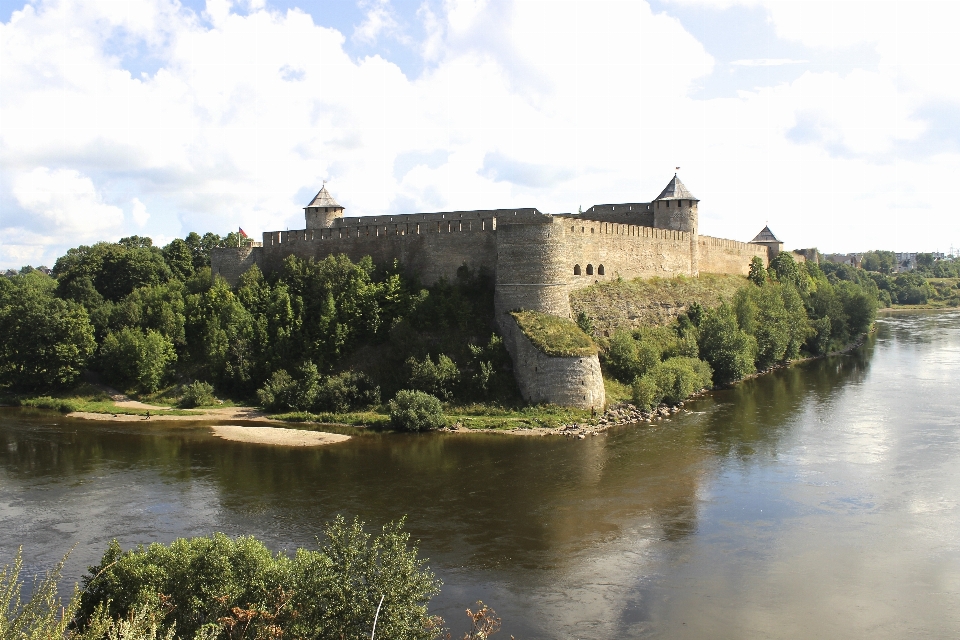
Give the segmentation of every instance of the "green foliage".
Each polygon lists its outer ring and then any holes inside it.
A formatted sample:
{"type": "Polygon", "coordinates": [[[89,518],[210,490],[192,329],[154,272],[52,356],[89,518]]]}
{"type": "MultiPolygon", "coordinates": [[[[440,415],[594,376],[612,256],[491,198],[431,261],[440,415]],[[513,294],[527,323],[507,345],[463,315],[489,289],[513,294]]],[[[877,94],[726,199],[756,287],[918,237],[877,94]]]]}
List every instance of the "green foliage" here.
{"type": "Polygon", "coordinates": [[[762,258],[758,256],[754,256],[751,260],[748,278],[751,282],[758,286],[762,286],[767,281],[767,272],[762,258]]]}
{"type": "Polygon", "coordinates": [[[699,359],[679,356],[665,360],[658,364],[645,376],[654,382],[662,402],[673,405],[677,404],[702,389],[712,386],[712,374],[709,365],[699,359]]]}
{"type": "Polygon", "coordinates": [[[893,282],[893,290],[896,296],[896,302],[903,305],[911,305],[926,304],[928,300],[936,295],[932,287],[923,276],[917,273],[912,273],[908,272],[897,275],[893,282]]]}
{"type": "Polygon", "coordinates": [[[446,354],[440,354],[435,364],[428,354],[422,362],[414,358],[408,359],[406,363],[409,373],[409,387],[438,397],[446,401],[452,398],[454,390],[460,379],[460,372],[456,364],[446,354]]]}
{"type": "Polygon", "coordinates": [[[270,411],[305,411],[313,406],[317,394],[319,376],[315,365],[309,361],[298,367],[296,379],[283,369],[274,372],[264,385],[256,393],[261,406],[270,411]]]}
{"type": "Polygon", "coordinates": [[[343,413],[373,406],[380,404],[380,387],[374,384],[366,374],[350,370],[321,379],[318,384],[312,409],[316,411],[322,411],[343,413]]]}
{"type": "Polygon", "coordinates": [[[173,276],[181,281],[185,280],[194,274],[195,270],[192,250],[185,240],[177,238],[173,240],[166,246],[162,250],[163,258],[170,269],[173,276]]]}
{"type": "Polygon", "coordinates": [[[247,624],[245,637],[289,637],[326,639],[357,638],[368,636],[381,596],[383,603],[377,625],[378,637],[422,640],[434,637],[426,610],[430,598],[438,592],[439,583],[419,558],[400,522],[386,525],[379,536],[371,537],[358,520],[348,523],[340,516],[325,529],[324,545],[317,550],[298,549],[294,556],[272,555],[263,544],[250,536],[231,539],[223,535],[176,540],[169,545],[154,544],[124,552],[114,540],[98,565],[89,568],[77,616],[78,627],[85,629],[109,619],[130,619],[142,610],[165,612],[158,622],[160,634],[175,630],[179,637],[232,638],[247,624]]]}
{"type": "Polygon", "coordinates": [[[896,270],[897,264],[895,253],[890,251],[881,251],[877,250],[864,253],[862,257],[862,267],[864,270],[877,272],[887,274],[894,272],[896,270]]]}
{"type": "Polygon", "coordinates": [[[725,303],[707,312],[700,326],[700,355],[712,368],[714,381],[718,384],[725,384],[741,379],[755,370],[754,359],[756,351],[756,340],[739,328],[734,310],[730,305],[725,303]]]}
{"type": "Polygon", "coordinates": [[[780,252],[770,263],[768,269],[768,273],[779,282],[786,285],[791,285],[802,293],[806,293],[810,287],[810,280],[807,270],[795,261],[791,254],[787,252],[780,252]]]}
{"type": "Polygon", "coordinates": [[[744,287],[734,298],[733,304],[739,328],[756,339],[757,347],[755,364],[758,369],[763,370],[775,364],[798,357],[800,349],[811,332],[801,296],[790,282],[783,284],[768,281],[759,287],[744,287]]]}
{"type": "Polygon", "coordinates": [[[632,385],[632,403],[642,410],[649,410],[659,405],[662,401],[663,395],[656,381],[650,376],[643,376],[635,379],[632,385]]]}
{"type": "Polygon", "coordinates": [[[92,246],[82,246],[71,249],[54,264],[53,273],[57,278],[58,293],[65,298],[88,291],[91,285],[102,298],[115,302],[140,287],[157,285],[165,282],[173,276],[160,249],[153,247],[149,239],[134,236],[115,243],[98,243],[92,246]],[[75,284],[78,279],[84,281],[75,284]]]}
{"type": "Polygon", "coordinates": [[[103,370],[109,381],[121,386],[125,389],[134,388],[141,392],[152,393],[158,390],[163,382],[171,373],[171,367],[177,358],[172,342],[159,332],[151,330],[146,331],[125,327],[118,332],[108,334],[101,347],[100,357],[103,370]]]}
{"type": "Polygon", "coordinates": [[[215,403],[214,389],[212,385],[206,382],[199,381],[196,381],[184,386],[182,396],[179,402],[179,406],[183,408],[191,408],[211,405],[215,403]]]}
{"type": "Polygon", "coordinates": [[[516,320],[521,331],[534,345],[538,350],[550,356],[571,357],[582,357],[596,355],[597,347],[591,338],[575,323],[568,319],[533,311],[519,311],[510,313],[516,320]]]}
{"type": "Polygon", "coordinates": [[[433,430],[441,428],[446,424],[440,400],[432,395],[417,390],[400,390],[389,404],[389,409],[392,427],[399,430],[415,432],[433,430]]]}
{"type": "Polygon", "coordinates": [[[58,584],[66,557],[51,571],[35,579],[30,597],[26,601],[22,601],[23,582],[20,577],[23,566],[22,559],[22,549],[18,548],[13,564],[4,566],[0,574],[0,637],[4,640],[58,640],[67,637],[67,629],[77,605],[76,596],[68,603],[63,603],[58,595],[58,584]]]}
{"type": "Polygon", "coordinates": [[[594,327],[591,319],[585,311],[581,310],[576,315],[576,324],[585,334],[592,335],[594,327]]]}
{"type": "Polygon", "coordinates": [[[71,384],[75,381],[95,350],[94,332],[85,309],[75,302],[54,297],[54,281],[39,272],[3,279],[0,289],[0,382],[17,389],[36,390],[71,384]]]}

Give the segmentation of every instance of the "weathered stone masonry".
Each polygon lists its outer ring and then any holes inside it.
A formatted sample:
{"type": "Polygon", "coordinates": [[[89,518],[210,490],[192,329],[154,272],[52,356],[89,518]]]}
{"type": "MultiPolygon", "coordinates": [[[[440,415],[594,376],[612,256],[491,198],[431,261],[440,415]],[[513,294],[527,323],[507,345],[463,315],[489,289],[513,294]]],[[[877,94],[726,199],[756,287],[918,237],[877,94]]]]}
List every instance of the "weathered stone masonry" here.
{"type": "Polygon", "coordinates": [[[528,309],[570,318],[569,292],[611,279],[679,275],[697,276],[700,272],[746,274],[754,255],[768,263],[770,249],[765,245],[701,236],[697,232],[697,200],[675,176],[654,202],[596,205],[582,214],[545,214],[532,208],[448,212],[344,218],[343,209],[324,187],[305,209],[306,229],[263,233],[263,245],[214,250],[211,256],[212,273],[235,285],[240,275],[255,264],[265,271],[277,270],[288,255],[318,259],[341,253],[356,261],[369,254],[376,264],[389,264],[397,259],[406,271],[428,286],[443,277],[453,279],[459,267],[485,268],[496,276],[495,309],[498,326],[504,335],[524,397],[529,401],[601,408],[604,402],[598,358],[554,358],[530,352],[534,348],[522,335],[508,312],[515,309],[528,309]]]}

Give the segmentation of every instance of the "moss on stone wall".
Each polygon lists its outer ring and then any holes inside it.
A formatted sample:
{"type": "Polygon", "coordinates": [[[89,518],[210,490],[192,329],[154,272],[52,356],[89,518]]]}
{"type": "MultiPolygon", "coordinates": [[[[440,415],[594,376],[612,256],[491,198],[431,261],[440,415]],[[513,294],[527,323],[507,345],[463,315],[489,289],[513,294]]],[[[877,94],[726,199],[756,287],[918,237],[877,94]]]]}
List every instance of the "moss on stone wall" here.
{"type": "Polygon", "coordinates": [[[571,320],[534,311],[520,311],[511,313],[524,335],[542,352],[547,355],[557,357],[584,357],[596,355],[599,350],[591,338],[585,333],[571,320]]]}

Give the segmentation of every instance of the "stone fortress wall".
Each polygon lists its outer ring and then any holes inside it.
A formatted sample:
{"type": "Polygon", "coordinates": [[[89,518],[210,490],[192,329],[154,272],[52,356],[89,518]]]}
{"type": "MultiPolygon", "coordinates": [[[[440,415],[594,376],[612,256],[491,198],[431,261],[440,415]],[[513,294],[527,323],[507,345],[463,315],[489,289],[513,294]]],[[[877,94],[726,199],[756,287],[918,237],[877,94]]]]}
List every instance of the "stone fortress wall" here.
{"type": "Polygon", "coordinates": [[[288,255],[314,260],[343,253],[355,261],[369,255],[376,264],[385,265],[397,260],[409,274],[428,286],[442,278],[453,279],[461,265],[476,270],[484,268],[495,275],[496,320],[511,353],[520,386],[529,401],[602,407],[603,389],[596,357],[584,359],[533,358],[508,312],[515,309],[528,309],[570,318],[569,294],[576,289],[619,278],[697,276],[700,272],[747,275],[752,257],[760,257],[766,265],[782,244],[743,242],[698,235],[697,199],[675,177],[654,202],[596,205],[582,214],[545,214],[533,208],[448,212],[344,218],[343,210],[324,187],[305,211],[307,229],[264,232],[262,245],[213,250],[211,257],[212,274],[234,285],[244,271],[255,265],[265,271],[277,270],[288,255]]]}

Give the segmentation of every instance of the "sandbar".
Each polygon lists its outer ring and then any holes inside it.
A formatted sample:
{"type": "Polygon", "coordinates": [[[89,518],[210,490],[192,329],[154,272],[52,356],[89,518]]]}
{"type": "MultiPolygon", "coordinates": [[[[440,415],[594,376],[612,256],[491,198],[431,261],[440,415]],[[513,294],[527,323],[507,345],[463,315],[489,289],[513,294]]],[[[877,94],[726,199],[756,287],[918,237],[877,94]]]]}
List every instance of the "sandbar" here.
{"type": "Polygon", "coordinates": [[[347,435],[325,432],[269,427],[248,427],[236,425],[218,425],[211,427],[215,435],[224,439],[239,442],[299,447],[320,446],[346,441],[351,437],[347,435]]]}

